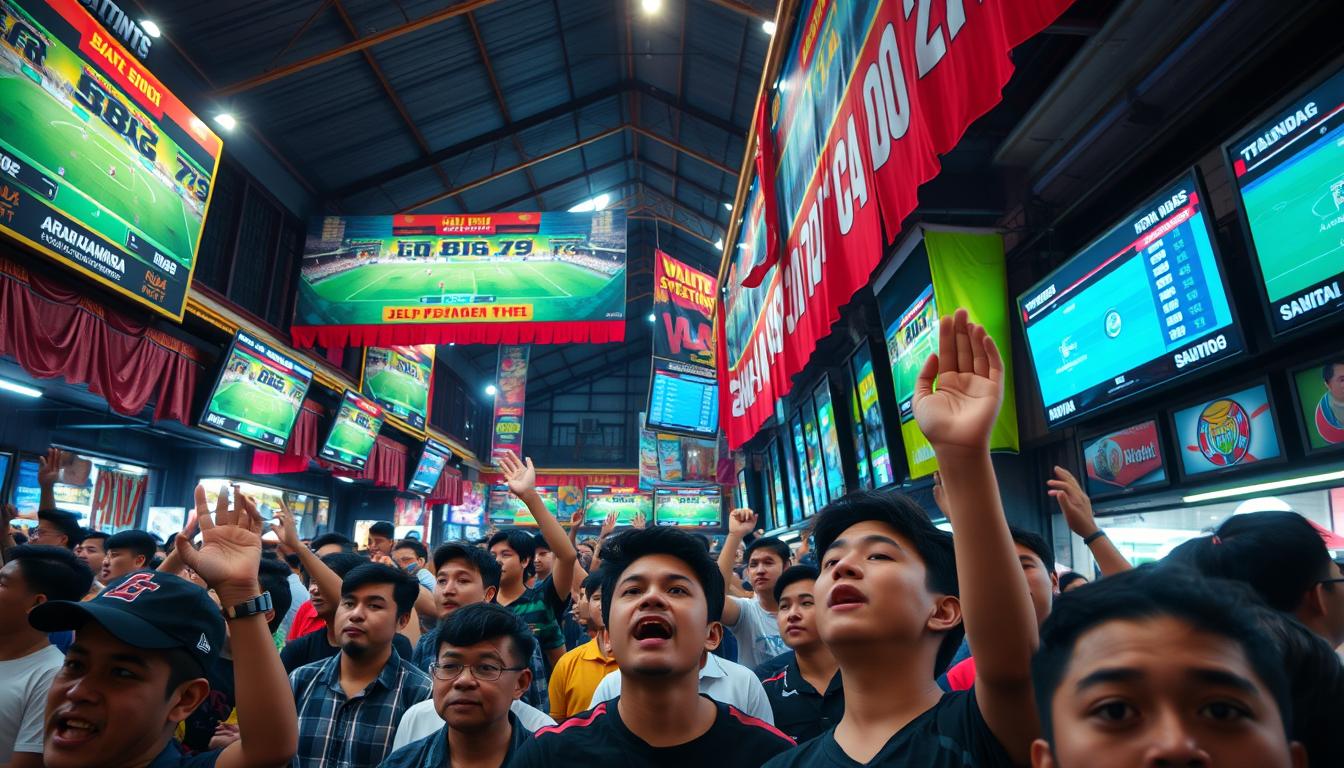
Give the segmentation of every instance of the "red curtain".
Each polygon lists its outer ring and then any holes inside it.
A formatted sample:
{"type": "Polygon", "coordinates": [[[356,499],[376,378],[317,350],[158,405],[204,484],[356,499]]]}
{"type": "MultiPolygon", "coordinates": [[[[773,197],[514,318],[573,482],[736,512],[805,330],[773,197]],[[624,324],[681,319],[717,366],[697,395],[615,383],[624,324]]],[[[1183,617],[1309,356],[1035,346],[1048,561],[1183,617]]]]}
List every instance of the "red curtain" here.
{"type": "Polygon", "coordinates": [[[64,283],[33,273],[0,255],[0,354],[13,357],[26,372],[39,379],[60,378],[71,384],[87,384],[89,391],[106,399],[113,411],[128,416],[137,417],[151,400],[155,400],[154,420],[173,419],[190,424],[192,397],[202,365],[200,354],[191,345],[151,328],[143,322],[106,307],[64,283]]]}
{"type": "Polygon", "coordinates": [[[147,475],[140,475],[107,470],[102,470],[99,474],[94,490],[90,524],[93,529],[99,529],[108,526],[118,529],[130,527],[135,523],[135,517],[140,505],[147,482],[147,475]]]}
{"type": "Polygon", "coordinates": [[[363,470],[352,470],[329,465],[335,475],[357,479],[370,480],[378,487],[390,487],[405,491],[405,482],[407,455],[407,447],[389,438],[378,436],[363,470]]]}
{"type": "Polygon", "coordinates": [[[283,454],[254,448],[251,470],[253,474],[279,474],[303,472],[307,470],[310,462],[318,453],[318,423],[324,409],[312,401],[305,399],[297,419],[290,439],[283,454]]]}
{"type": "Polygon", "coordinates": [[[427,504],[432,505],[436,504],[461,505],[463,501],[463,481],[461,472],[452,468],[445,468],[441,474],[437,484],[427,499],[427,504]]]}

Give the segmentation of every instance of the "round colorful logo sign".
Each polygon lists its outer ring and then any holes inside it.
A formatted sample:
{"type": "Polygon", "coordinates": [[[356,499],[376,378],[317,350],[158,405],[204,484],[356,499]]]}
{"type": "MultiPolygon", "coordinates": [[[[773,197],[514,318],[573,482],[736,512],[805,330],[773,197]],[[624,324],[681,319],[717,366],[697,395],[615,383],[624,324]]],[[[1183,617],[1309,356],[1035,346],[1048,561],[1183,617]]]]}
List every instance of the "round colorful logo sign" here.
{"type": "Polygon", "coordinates": [[[1221,399],[1209,403],[1200,414],[1198,426],[1198,443],[1200,452],[1211,463],[1218,466],[1230,466],[1239,463],[1248,455],[1251,438],[1250,416],[1239,403],[1228,399],[1221,399]]]}

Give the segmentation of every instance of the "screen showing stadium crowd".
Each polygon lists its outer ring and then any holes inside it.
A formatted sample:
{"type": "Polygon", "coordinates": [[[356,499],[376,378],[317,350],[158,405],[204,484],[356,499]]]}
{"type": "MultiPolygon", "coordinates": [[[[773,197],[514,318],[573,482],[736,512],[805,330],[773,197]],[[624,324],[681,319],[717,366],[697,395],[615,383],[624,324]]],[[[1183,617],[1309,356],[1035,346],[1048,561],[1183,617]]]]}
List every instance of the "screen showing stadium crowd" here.
{"type": "Polygon", "coordinates": [[[418,539],[395,540],[392,523],[376,523],[361,546],[338,532],[303,540],[287,508],[264,522],[254,500],[235,488],[211,504],[200,487],[185,529],[164,542],[139,529],[102,534],[57,508],[52,490],[61,453],[53,449],[41,462],[36,527],[21,526],[8,508],[0,584],[0,763],[16,766],[714,766],[1088,766],[1344,766],[1344,677],[1335,648],[1344,642],[1344,578],[1315,527],[1293,512],[1245,513],[1178,547],[1162,561],[1133,568],[1098,526],[1080,482],[1061,467],[1041,481],[1070,528],[1090,550],[1103,577],[1058,573],[1049,542],[1007,524],[987,446],[1002,397],[1002,364],[993,341],[961,311],[941,321],[939,355],[921,372],[912,410],[942,465],[933,494],[955,533],[937,529],[917,503],[897,492],[852,492],[821,510],[795,546],[761,534],[753,510],[734,509],[721,547],[697,533],[608,517],[595,538],[577,537],[584,510],[562,523],[542,504],[532,463],[505,454],[498,470],[539,526],[491,530],[482,540],[447,542],[430,551],[418,539]]]}

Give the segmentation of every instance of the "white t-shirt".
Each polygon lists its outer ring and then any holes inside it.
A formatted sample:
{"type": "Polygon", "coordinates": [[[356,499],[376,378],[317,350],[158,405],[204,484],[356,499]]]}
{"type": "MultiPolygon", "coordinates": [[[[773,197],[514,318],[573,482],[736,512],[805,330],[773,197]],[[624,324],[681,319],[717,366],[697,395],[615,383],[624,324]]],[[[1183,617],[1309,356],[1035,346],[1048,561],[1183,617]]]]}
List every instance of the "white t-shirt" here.
{"type": "Polygon", "coordinates": [[[0,764],[8,764],[14,752],[39,753],[43,752],[44,716],[47,695],[55,674],[63,664],[64,656],[56,647],[50,645],[21,658],[0,662],[0,728],[0,764]]]}
{"type": "MultiPolygon", "coordinates": [[[[739,664],[709,654],[699,673],[699,692],[721,703],[732,705],[744,713],[774,725],[773,711],[761,682],[751,670],[739,664]]],[[[621,691],[621,672],[617,670],[607,674],[596,688],[590,704],[590,708],[619,696],[621,691]]]]}
{"type": "Polygon", "coordinates": [[[765,610],[757,597],[747,598],[729,596],[728,599],[734,602],[741,610],[737,624],[728,625],[738,642],[738,657],[739,663],[751,669],[789,650],[779,633],[776,615],[765,610]]]}
{"type": "MultiPolygon", "coordinates": [[[[437,732],[443,728],[445,723],[435,708],[433,698],[414,704],[404,712],[398,724],[393,743],[393,751],[437,732]]],[[[514,700],[511,706],[511,711],[522,726],[533,732],[543,727],[556,725],[555,720],[545,713],[519,700],[514,700]]]]}

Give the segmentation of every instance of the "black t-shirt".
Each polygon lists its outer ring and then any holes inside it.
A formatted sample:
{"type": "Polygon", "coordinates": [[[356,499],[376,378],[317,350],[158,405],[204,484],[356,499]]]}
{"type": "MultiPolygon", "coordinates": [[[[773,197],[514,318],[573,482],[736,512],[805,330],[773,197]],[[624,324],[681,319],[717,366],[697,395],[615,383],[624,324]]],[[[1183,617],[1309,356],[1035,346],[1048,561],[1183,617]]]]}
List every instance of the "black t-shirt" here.
{"type": "Polygon", "coordinates": [[[204,700],[184,721],[184,729],[181,741],[184,750],[190,754],[202,753],[209,750],[209,744],[218,725],[228,719],[236,704],[234,681],[234,666],[232,660],[220,657],[215,659],[208,676],[210,691],[204,700]]]}
{"type": "Polygon", "coordinates": [[[893,735],[875,757],[867,763],[860,763],[850,758],[835,741],[834,727],[815,739],[767,762],[768,768],[812,768],[819,766],[830,768],[856,768],[860,766],[916,766],[923,768],[1009,768],[1014,764],[982,718],[972,690],[947,694],[934,706],[893,735]]]}
{"type": "MultiPolygon", "coordinates": [[[[339,646],[334,646],[327,642],[326,628],[323,627],[286,644],[280,654],[286,673],[312,662],[324,660],[336,655],[340,651],[339,646]]],[[[414,650],[407,638],[398,633],[394,635],[393,646],[401,658],[409,661],[413,658],[414,650]]]]}
{"type": "Polygon", "coordinates": [[[844,699],[841,674],[837,671],[823,693],[819,692],[802,676],[795,659],[791,659],[785,668],[761,681],[772,708],[775,726],[801,744],[820,735],[839,723],[844,714],[844,699]]]}
{"type": "Polygon", "coordinates": [[[618,765],[663,766],[670,768],[699,768],[707,766],[731,766],[735,768],[757,768],[772,756],[782,753],[793,745],[793,741],[773,727],[726,704],[715,702],[718,712],[714,723],[705,734],[687,743],[671,747],[653,748],[630,731],[619,717],[618,697],[556,725],[538,730],[535,739],[517,751],[509,764],[510,768],[549,768],[553,766],[614,766],[618,765]]]}

